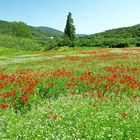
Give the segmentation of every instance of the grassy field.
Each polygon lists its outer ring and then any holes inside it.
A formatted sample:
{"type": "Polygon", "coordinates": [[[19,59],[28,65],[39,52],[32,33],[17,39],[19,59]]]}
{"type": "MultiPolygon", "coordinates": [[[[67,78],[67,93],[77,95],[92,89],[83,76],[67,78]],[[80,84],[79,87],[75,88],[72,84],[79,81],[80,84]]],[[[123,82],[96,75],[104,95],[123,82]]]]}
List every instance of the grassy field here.
{"type": "Polygon", "coordinates": [[[34,52],[17,51],[9,49],[5,50],[0,47],[0,140],[57,140],[55,139],[69,140],[140,140],[140,91],[140,48],[107,49],[70,49],[62,48],[56,51],[42,52],[34,52]]]}

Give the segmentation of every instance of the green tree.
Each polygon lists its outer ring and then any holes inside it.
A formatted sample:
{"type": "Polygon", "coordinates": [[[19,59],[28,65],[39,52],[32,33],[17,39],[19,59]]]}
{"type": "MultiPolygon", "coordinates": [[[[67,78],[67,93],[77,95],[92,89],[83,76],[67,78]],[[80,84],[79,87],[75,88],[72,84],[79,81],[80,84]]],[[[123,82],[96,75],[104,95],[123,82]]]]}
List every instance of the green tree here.
{"type": "Polygon", "coordinates": [[[75,39],[75,27],[73,23],[72,13],[71,15],[70,11],[67,17],[66,26],[64,32],[64,36],[69,38],[71,42],[72,41],[75,39]]]}
{"type": "Polygon", "coordinates": [[[31,30],[32,29],[23,22],[13,22],[9,23],[7,27],[6,32],[9,32],[10,35],[15,35],[13,36],[19,37],[32,38],[31,30]]]}

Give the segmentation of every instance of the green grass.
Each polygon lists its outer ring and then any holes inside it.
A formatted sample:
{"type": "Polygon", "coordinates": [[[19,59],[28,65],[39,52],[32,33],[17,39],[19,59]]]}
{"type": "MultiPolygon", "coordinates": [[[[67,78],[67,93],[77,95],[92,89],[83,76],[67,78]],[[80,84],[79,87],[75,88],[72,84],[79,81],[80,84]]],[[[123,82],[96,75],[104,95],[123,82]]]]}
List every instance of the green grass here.
{"type": "Polygon", "coordinates": [[[34,139],[76,139],[108,139],[119,140],[138,139],[140,138],[139,129],[140,124],[139,117],[140,113],[139,108],[139,100],[136,101],[134,105],[132,105],[128,102],[132,101],[127,97],[124,96],[122,101],[119,101],[118,98],[113,98],[111,102],[110,100],[105,104],[102,99],[97,101],[93,98],[87,98],[89,97],[84,98],[81,96],[73,95],[75,96],[61,97],[56,100],[52,100],[49,102],[48,100],[40,101],[37,107],[34,106],[32,110],[28,113],[23,115],[17,115],[11,110],[2,111],[0,115],[1,115],[0,122],[1,120],[1,139],[19,139],[23,140],[34,139]],[[126,112],[128,116],[125,119],[121,116],[123,112],[126,112]],[[96,102],[97,107],[91,106],[96,102]]]}
{"type": "Polygon", "coordinates": [[[30,52],[20,51],[15,53],[14,49],[8,49],[7,54],[3,54],[3,52],[7,51],[0,48],[0,52],[4,55],[0,57],[1,58],[5,56],[5,60],[0,59],[0,82],[5,87],[0,90],[0,95],[5,92],[9,92],[15,89],[17,98],[0,98],[0,104],[3,102],[7,103],[12,101],[20,107],[17,111],[14,106],[9,106],[4,109],[0,109],[0,139],[13,140],[17,139],[24,140],[43,140],[60,139],[69,140],[73,139],[92,140],[106,140],[110,139],[115,140],[139,140],[140,138],[139,130],[140,126],[140,95],[138,87],[140,88],[140,82],[139,78],[140,74],[139,68],[140,56],[140,48],[118,49],[94,49],[90,50],[88,49],[80,50],[82,49],[52,51],[44,53],[38,52],[30,52]],[[29,83],[34,81],[38,79],[38,84],[32,89],[33,95],[25,94],[29,99],[28,103],[30,104],[30,111],[21,112],[26,106],[22,106],[18,100],[23,94],[22,87],[29,87],[29,83]],[[119,75],[119,78],[114,79],[115,83],[109,82],[110,86],[107,92],[103,91],[108,81],[104,80],[104,76],[110,77],[114,75],[119,75]],[[89,84],[85,84],[82,82],[88,82],[88,79],[93,78],[97,78],[97,81],[89,84]],[[66,86],[66,83],[74,82],[78,85],[74,86],[66,86]],[[86,75],[87,80],[80,81],[81,74],[85,79],[84,75],[86,75]],[[2,80],[1,74],[9,77],[2,80]],[[120,84],[120,80],[124,80],[124,84],[120,84]],[[132,90],[128,85],[135,86],[132,90]],[[14,56],[12,61],[8,59],[12,56],[14,56]],[[118,93],[114,93],[117,89],[121,91],[118,93]],[[16,84],[15,80],[20,80],[20,82],[16,84]],[[51,81],[55,85],[48,85],[51,81]],[[87,75],[91,73],[91,77],[87,75]],[[46,76],[49,72],[50,76],[46,76]],[[103,94],[101,98],[99,94],[103,94]],[[55,57],[60,55],[62,57],[55,57]],[[100,90],[96,87],[102,88],[100,90]],[[5,65],[1,65],[4,63],[5,61],[5,65]],[[116,86],[113,84],[119,84],[116,86]],[[121,53],[126,52],[128,53],[121,53]]]}
{"type": "Polygon", "coordinates": [[[3,56],[8,57],[12,56],[16,56],[26,54],[26,55],[31,54],[37,53],[38,52],[28,51],[16,49],[7,48],[1,47],[0,47],[0,57],[3,56]]]}

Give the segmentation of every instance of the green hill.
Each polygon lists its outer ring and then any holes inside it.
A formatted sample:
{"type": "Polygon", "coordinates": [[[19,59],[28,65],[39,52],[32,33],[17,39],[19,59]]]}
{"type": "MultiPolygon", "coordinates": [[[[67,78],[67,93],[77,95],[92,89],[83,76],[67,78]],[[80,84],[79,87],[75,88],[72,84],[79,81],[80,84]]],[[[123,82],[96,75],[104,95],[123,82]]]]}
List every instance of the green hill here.
{"type": "Polygon", "coordinates": [[[49,33],[51,35],[63,35],[63,32],[55,29],[54,28],[39,26],[41,27],[37,27],[37,29],[41,30],[41,31],[49,33]]]}
{"type": "Polygon", "coordinates": [[[4,33],[2,32],[4,31],[6,26],[7,26],[8,22],[0,20],[0,33],[4,33]]]}
{"type": "Polygon", "coordinates": [[[56,33],[58,32],[54,32],[53,34],[48,31],[40,29],[36,27],[30,26],[26,24],[23,22],[9,22],[0,20],[0,47],[8,48],[12,48],[24,50],[48,50],[52,48],[57,46],[57,39],[58,41],[60,37],[61,36],[56,33]],[[53,39],[52,37],[53,35],[53,39]]]}
{"type": "MultiPolygon", "coordinates": [[[[47,38],[54,35],[55,36],[57,36],[57,32],[52,32],[54,33],[52,34],[53,33],[49,30],[45,30],[44,28],[44,30],[40,28],[31,26],[28,25],[23,22],[8,22],[0,20],[0,34],[9,35],[13,35],[11,36],[30,38],[42,39],[47,38]]],[[[52,28],[49,29],[52,29],[53,30],[52,28]]],[[[55,28],[54,30],[55,31],[55,28]]]]}
{"type": "Polygon", "coordinates": [[[82,46],[88,46],[92,47],[96,46],[107,47],[122,47],[126,46],[126,47],[139,44],[140,40],[140,24],[137,24],[137,25],[129,27],[125,27],[121,28],[108,30],[104,32],[94,34],[86,36],[87,37],[80,38],[79,45],[82,46]]]}
{"type": "Polygon", "coordinates": [[[108,30],[104,32],[99,33],[91,35],[89,36],[92,37],[97,36],[101,36],[105,38],[113,38],[111,37],[116,38],[123,38],[136,37],[140,37],[140,24],[138,24],[130,27],[126,27],[114,29],[108,30]]]}
{"type": "Polygon", "coordinates": [[[86,37],[88,35],[84,34],[76,34],[76,37],[86,37]]]}

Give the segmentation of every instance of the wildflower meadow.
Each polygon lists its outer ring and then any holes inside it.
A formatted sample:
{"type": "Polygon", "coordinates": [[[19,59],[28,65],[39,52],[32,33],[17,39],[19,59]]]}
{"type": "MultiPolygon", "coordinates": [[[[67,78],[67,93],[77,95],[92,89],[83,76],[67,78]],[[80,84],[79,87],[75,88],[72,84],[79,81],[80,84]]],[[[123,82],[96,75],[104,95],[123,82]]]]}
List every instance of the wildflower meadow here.
{"type": "Polygon", "coordinates": [[[20,53],[14,56],[8,55],[0,59],[0,139],[3,140],[56,140],[62,139],[63,140],[131,140],[139,140],[140,138],[140,89],[140,48],[131,48],[113,49],[109,48],[99,49],[90,48],[86,49],[76,49],[52,51],[43,53],[39,52],[32,54],[20,53]]]}

